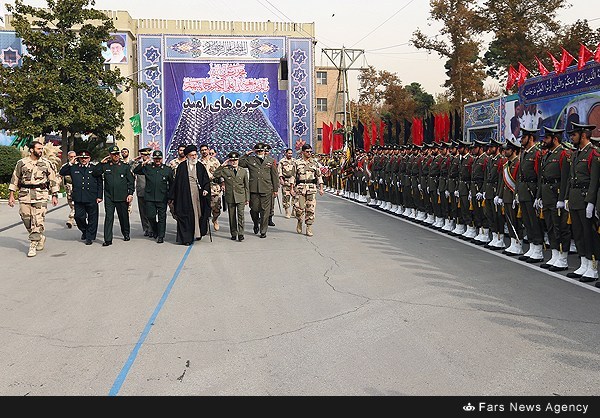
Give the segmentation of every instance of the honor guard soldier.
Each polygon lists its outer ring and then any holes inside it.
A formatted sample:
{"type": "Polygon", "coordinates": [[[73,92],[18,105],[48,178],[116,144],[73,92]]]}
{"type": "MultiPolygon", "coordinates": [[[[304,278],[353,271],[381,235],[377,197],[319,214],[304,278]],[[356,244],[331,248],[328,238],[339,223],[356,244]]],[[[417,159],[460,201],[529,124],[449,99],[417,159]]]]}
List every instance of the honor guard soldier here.
{"type": "Polygon", "coordinates": [[[104,230],[104,247],[112,245],[113,234],[114,214],[116,209],[119,220],[120,227],[124,242],[130,240],[130,223],[129,219],[128,206],[133,201],[134,185],[135,181],[131,169],[130,165],[121,160],[119,146],[113,146],[109,148],[109,156],[105,157],[101,162],[94,167],[93,175],[97,177],[102,177],[104,184],[104,205],[105,209],[104,230]]]}
{"type": "Polygon", "coordinates": [[[102,179],[93,175],[95,164],[90,163],[91,155],[88,150],[81,150],[77,156],[76,161],[70,161],[61,168],[59,174],[64,177],[69,176],[71,179],[73,187],[72,196],[74,204],[75,213],[74,217],[77,227],[82,232],[81,240],[84,240],[86,245],[91,245],[96,238],[98,226],[99,210],[98,205],[103,199],[103,188],[102,179]]]}
{"type": "Polygon", "coordinates": [[[473,157],[472,173],[471,177],[470,192],[474,224],[477,235],[473,238],[473,242],[479,245],[485,245],[491,241],[488,220],[485,215],[484,211],[485,207],[484,203],[485,195],[485,176],[487,165],[489,162],[485,149],[489,144],[491,140],[476,138],[471,149],[471,153],[473,157]]]}
{"type": "Polygon", "coordinates": [[[472,224],[473,218],[470,208],[471,200],[471,177],[472,167],[474,160],[470,153],[470,147],[474,144],[468,140],[460,139],[458,147],[460,158],[459,162],[458,185],[455,195],[458,199],[463,225],[457,224],[457,229],[465,231],[458,236],[470,239],[474,238],[477,234],[475,228],[472,224]]]}
{"type": "Polygon", "coordinates": [[[517,203],[515,199],[515,195],[517,187],[517,178],[520,162],[519,154],[521,149],[521,142],[512,136],[507,139],[504,148],[504,154],[505,160],[499,180],[498,189],[498,196],[495,197],[494,203],[499,209],[503,208],[505,215],[505,220],[508,228],[510,239],[510,246],[504,250],[503,254],[512,256],[523,255],[523,250],[522,246],[523,238],[522,226],[517,217],[517,203]]]}
{"type": "Polygon", "coordinates": [[[569,183],[567,189],[567,195],[566,209],[570,212],[572,224],[572,232],[581,262],[580,268],[566,275],[571,278],[577,278],[582,282],[591,282],[598,279],[597,259],[600,246],[598,235],[594,223],[600,172],[600,164],[599,155],[590,141],[591,133],[596,127],[595,125],[588,125],[572,122],[572,128],[568,133],[576,149],[571,156],[569,183]]]}
{"type": "Polygon", "coordinates": [[[494,250],[498,250],[506,248],[504,236],[504,231],[505,223],[502,208],[494,204],[494,199],[498,194],[498,188],[499,180],[502,175],[502,167],[506,160],[501,154],[499,149],[505,144],[496,137],[492,137],[486,150],[488,161],[485,172],[484,195],[484,200],[485,204],[484,213],[487,219],[492,235],[492,240],[484,247],[494,250]]]}
{"type": "Polygon", "coordinates": [[[46,238],[44,234],[45,228],[45,219],[49,194],[52,194],[52,205],[56,206],[58,202],[58,196],[59,186],[57,174],[54,165],[47,159],[43,157],[43,143],[33,140],[29,146],[29,155],[16,163],[9,186],[9,194],[8,205],[13,208],[16,200],[14,195],[18,193],[19,211],[22,221],[28,232],[30,244],[27,256],[34,257],[37,252],[44,249],[46,238]]]}

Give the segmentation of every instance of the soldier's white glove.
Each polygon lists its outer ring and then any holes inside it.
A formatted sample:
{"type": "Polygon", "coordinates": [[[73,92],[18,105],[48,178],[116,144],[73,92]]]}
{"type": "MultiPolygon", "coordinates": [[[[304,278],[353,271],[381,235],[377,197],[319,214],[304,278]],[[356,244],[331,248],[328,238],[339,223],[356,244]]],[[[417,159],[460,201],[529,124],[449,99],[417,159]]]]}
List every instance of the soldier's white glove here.
{"type": "Polygon", "coordinates": [[[450,197],[450,193],[447,189],[445,192],[445,193],[446,198],[449,198],[450,197]]]}
{"type": "Polygon", "coordinates": [[[483,193],[479,192],[476,194],[476,198],[478,201],[482,201],[480,200],[484,199],[483,193]]]}
{"type": "Polygon", "coordinates": [[[564,205],[565,203],[565,205],[564,209],[568,212],[570,211],[569,207],[568,200],[565,200],[564,205]]]}
{"type": "Polygon", "coordinates": [[[557,201],[556,208],[559,209],[565,209],[565,202],[563,201],[557,201]]]}
{"type": "Polygon", "coordinates": [[[422,187],[421,184],[418,184],[418,190],[421,191],[422,191],[422,187]]]}
{"type": "Polygon", "coordinates": [[[430,194],[430,188],[428,185],[426,189],[428,194],[429,192],[430,194]]]}
{"type": "Polygon", "coordinates": [[[401,182],[398,182],[396,183],[398,188],[401,187],[401,182]]]}
{"type": "Polygon", "coordinates": [[[594,211],[594,204],[590,202],[591,203],[587,203],[586,210],[586,218],[590,219],[593,217],[594,211]]]}
{"type": "Polygon", "coordinates": [[[379,184],[383,184],[384,183],[383,179],[380,179],[379,182],[379,184]]]}
{"type": "Polygon", "coordinates": [[[454,196],[457,198],[461,197],[460,196],[459,192],[457,189],[454,193],[454,196]]]}
{"type": "Polygon", "coordinates": [[[516,209],[516,208],[518,204],[519,203],[517,199],[515,199],[517,198],[513,199],[512,208],[515,209],[516,209]]]}
{"type": "Polygon", "coordinates": [[[514,201],[518,204],[520,203],[519,200],[518,194],[515,194],[514,199],[514,201]]]}
{"type": "Polygon", "coordinates": [[[542,209],[543,207],[542,199],[540,198],[538,198],[534,200],[533,207],[536,209],[542,209]]]}
{"type": "Polygon", "coordinates": [[[437,195],[440,196],[441,194],[439,189],[435,190],[437,191],[437,195]]]}
{"type": "Polygon", "coordinates": [[[468,198],[469,201],[473,200],[472,199],[472,195],[471,191],[469,191],[468,198]]]}
{"type": "Polygon", "coordinates": [[[487,193],[483,192],[483,197],[484,201],[486,198],[486,194],[487,193]]]}
{"type": "Polygon", "coordinates": [[[495,196],[493,201],[496,206],[503,206],[503,199],[498,196],[495,196]]]}

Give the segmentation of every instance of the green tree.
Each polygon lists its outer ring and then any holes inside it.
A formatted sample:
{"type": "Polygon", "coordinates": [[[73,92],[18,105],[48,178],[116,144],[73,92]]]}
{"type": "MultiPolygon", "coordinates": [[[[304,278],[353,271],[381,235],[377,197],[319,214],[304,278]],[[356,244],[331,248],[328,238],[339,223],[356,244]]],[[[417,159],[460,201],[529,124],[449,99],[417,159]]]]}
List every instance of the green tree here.
{"type": "Polygon", "coordinates": [[[590,28],[588,21],[586,19],[582,20],[577,20],[574,24],[561,27],[557,33],[548,43],[548,50],[559,55],[561,46],[571,53],[576,59],[580,48],[580,44],[587,46],[593,53],[600,42],[600,28],[594,30],[590,28]]]}
{"type": "Polygon", "coordinates": [[[539,57],[543,62],[546,57],[550,39],[555,37],[561,26],[556,17],[557,11],[568,6],[566,0],[486,0],[478,16],[486,27],[486,31],[490,32],[493,37],[484,56],[484,60],[487,67],[487,74],[497,80],[506,79],[508,66],[522,62],[528,69],[537,68],[535,56],[539,57]]]}
{"type": "Polygon", "coordinates": [[[143,87],[127,77],[122,77],[118,69],[113,70],[105,69],[102,43],[109,39],[109,33],[115,29],[112,20],[100,11],[93,9],[95,0],[47,0],[47,8],[37,8],[23,4],[23,0],[16,0],[14,5],[5,5],[13,18],[11,23],[27,50],[20,67],[0,67],[0,106],[5,112],[5,120],[0,121],[0,128],[4,128],[21,137],[36,137],[52,132],[60,132],[62,137],[63,161],[75,133],[91,133],[104,141],[109,134],[117,140],[125,139],[119,130],[124,124],[124,105],[116,99],[115,91],[143,87]]]}
{"type": "Polygon", "coordinates": [[[419,29],[414,32],[410,42],[417,48],[435,52],[442,57],[446,58],[445,68],[448,77],[443,86],[448,88],[449,97],[453,106],[461,107],[463,104],[479,100],[483,93],[483,81],[485,77],[484,66],[479,57],[481,42],[478,38],[482,31],[482,22],[478,15],[478,10],[468,0],[430,0],[430,20],[440,21],[444,24],[440,31],[440,36],[429,37],[419,29]]]}
{"type": "Polygon", "coordinates": [[[404,88],[410,95],[414,100],[416,104],[416,108],[414,112],[416,116],[422,117],[426,115],[432,108],[436,101],[433,96],[425,91],[422,87],[420,83],[414,82],[404,87],[404,88]]]}

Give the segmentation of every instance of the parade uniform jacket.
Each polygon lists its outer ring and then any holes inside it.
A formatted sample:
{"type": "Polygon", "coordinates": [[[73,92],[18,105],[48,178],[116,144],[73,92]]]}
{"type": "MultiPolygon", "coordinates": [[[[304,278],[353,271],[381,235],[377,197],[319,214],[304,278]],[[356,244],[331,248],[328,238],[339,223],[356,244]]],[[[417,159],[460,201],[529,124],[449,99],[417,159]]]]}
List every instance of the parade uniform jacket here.
{"type": "Polygon", "coordinates": [[[450,159],[449,163],[448,174],[448,184],[447,188],[450,194],[454,194],[455,191],[458,190],[458,182],[460,167],[460,156],[456,155],[449,155],[449,159],[450,159]]]}
{"type": "Polygon", "coordinates": [[[103,176],[104,182],[104,192],[105,198],[109,198],[112,202],[126,201],[128,195],[133,195],[134,191],[134,186],[135,180],[130,165],[121,161],[115,164],[111,161],[97,164],[94,168],[93,175],[97,177],[103,176]]]}
{"type": "Polygon", "coordinates": [[[459,196],[468,196],[470,189],[472,166],[475,158],[469,154],[460,157],[459,166],[458,186],[459,196]]]}
{"type": "Polygon", "coordinates": [[[231,204],[236,204],[248,202],[250,200],[249,181],[249,173],[247,169],[243,167],[237,167],[237,175],[234,171],[234,167],[228,165],[226,166],[221,166],[214,171],[214,176],[222,178],[225,184],[225,188],[224,195],[226,203],[231,204]]]}
{"type": "Polygon", "coordinates": [[[470,189],[472,194],[472,198],[475,199],[476,193],[482,193],[485,191],[484,186],[485,177],[485,173],[488,163],[487,154],[483,153],[478,156],[474,157],[473,161],[471,177],[471,184],[470,189]]]}
{"type": "Polygon", "coordinates": [[[438,192],[439,183],[441,171],[442,156],[439,154],[434,156],[431,162],[429,170],[429,176],[428,185],[430,192],[437,194],[438,192]]]}
{"type": "Polygon", "coordinates": [[[274,159],[270,157],[266,157],[262,160],[255,155],[243,155],[239,160],[239,166],[247,168],[249,172],[249,183],[250,193],[265,194],[270,194],[279,189],[279,178],[276,165],[274,159]]]}
{"type": "Polygon", "coordinates": [[[497,194],[497,190],[499,179],[504,161],[502,156],[499,154],[497,154],[492,156],[488,156],[488,162],[486,166],[484,176],[485,180],[484,187],[484,192],[486,195],[486,199],[493,199],[497,194]]]}
{"type": "Polygon", "coordinates": [[[499,176],[498,185],[498,195],[507,205],[511,205],[514,199],[517,184],[516,179],[520,163],[519,157],[515,157],[510,160],[506,160],[502,167],[502,171],[499,176]]]}
{"type": "Polygon", "coordinates": [[[542,198],[543,208],[556,208],[557,201],[565,201],[570,169],[570,154],[561,144],[553,150],[548,150],[545,155],[541,157],[538,184],[538,189],[536,198],[542,198]]]}
{"type": "Polygon", "coordinates": [[[541,152],[538,143],[528,149],[521,152],[517,183],[517,192],[519,202],[526,202],[533,201],[537,195],[538,179],[539,163],[541,156],[541,152]]]}
{"type": "Polygon", "coordinates": [[[148,202],[167,202],[169,190],[174,178],[173,170],[168,166],[164,164],[156,165],[152,162],[145,164],[139,164],[134,167],[133,173],[139,175],[137,176],[143,175],[145,179],[144,200],[148,202]]]}
{"type": "Polygon", "coordinates": [[[578,210],[582,210],[586,208],[587,203],[591,203],[596,204],[598,191],[600,172],[600,162],[598,153],[590,143],[581,150],[574,151],[571,158],[570,177],[568,188],[568,195],[569,209],[578,210]]]}
{"type": "Polygon", "coordinates": [[[451,160],[451,155],[444,155],[446,156],[439,155],[440,159],[440,170],[438,186],[438,191],[440,195],[444,195],[446,190],[448,190],[449,185],[448,178],[451,160]]]}
{"type": "Polygon", "coordinates": [[[64,177],[69,176],[71,179],[73,188],[72,191],[72,198],[73,202],[82,203],[96,203],[96,199],[103,199],[103,186],[102,179],[93,175],[96,164],[89,164],[85,166],[79,163],[71,165],[67,163],[62,166],[59,172],[60,175],[64,177]]]}

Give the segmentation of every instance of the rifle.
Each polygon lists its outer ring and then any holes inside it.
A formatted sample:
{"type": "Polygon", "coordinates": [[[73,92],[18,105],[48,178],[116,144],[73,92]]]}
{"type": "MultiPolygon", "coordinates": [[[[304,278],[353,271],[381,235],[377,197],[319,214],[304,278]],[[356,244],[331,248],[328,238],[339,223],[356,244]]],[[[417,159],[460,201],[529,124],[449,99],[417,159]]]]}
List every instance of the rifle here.
{"type": "Polygon", "coordinates": [[[282,214],[282,210],[280,201],[278,193],[276,195],[276,199],[278,203],[279,211],[280,209],[280,214],[282,214]]]}

